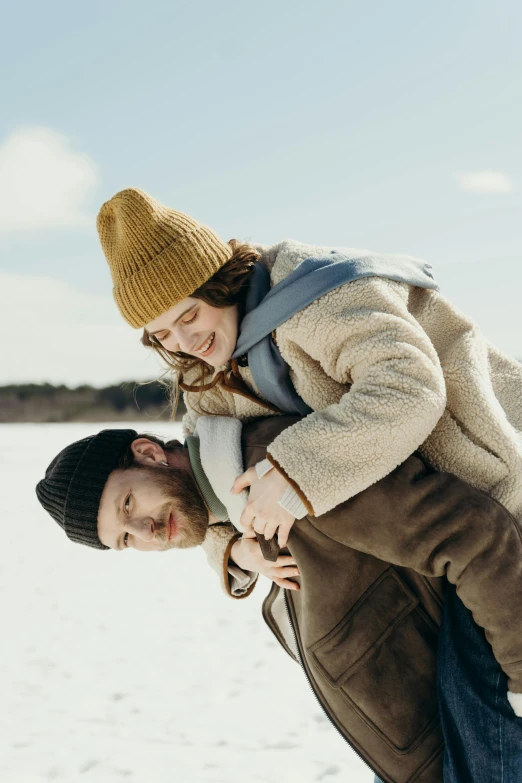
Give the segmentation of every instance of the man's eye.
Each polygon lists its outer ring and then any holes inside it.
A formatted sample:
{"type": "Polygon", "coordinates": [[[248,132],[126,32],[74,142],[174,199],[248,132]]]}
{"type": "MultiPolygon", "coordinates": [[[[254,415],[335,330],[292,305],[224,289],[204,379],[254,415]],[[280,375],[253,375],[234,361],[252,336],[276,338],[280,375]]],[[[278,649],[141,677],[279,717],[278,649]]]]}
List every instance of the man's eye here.
{"type": "Polygon", "coordinates": [[[124,535],[123,539],[123,543],[124,547],[128,547],[128,541],[129,535],[127,531],[124,535]]]}

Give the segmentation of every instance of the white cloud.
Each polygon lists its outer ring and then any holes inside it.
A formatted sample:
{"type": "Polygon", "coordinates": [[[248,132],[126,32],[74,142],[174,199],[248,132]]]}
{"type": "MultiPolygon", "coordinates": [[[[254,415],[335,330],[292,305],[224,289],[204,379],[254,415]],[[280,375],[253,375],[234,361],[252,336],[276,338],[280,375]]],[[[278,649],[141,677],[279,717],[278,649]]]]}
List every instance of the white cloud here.
{"type": "Polygon", "coordinates": [[[453,175],[459,185],[460,189],[469,192],[485,194],[513,193],[514,188],[512,180],[505,172],[492,170],[480,170],[478,171],[463,171],[457,172],[453,175]]]}
{"type": "Polygon", "coordinates": [[[94,218],[87,213],[85,205],[98,180],[97,166],[89,156],[72,150],[67,137],[49,128],[41,127],[25,127],[11,134],[0,147],[0,231],[8,231],[72,227],[94,225],[94,218]]]}
{"type": "Polygon", "coordinates": [[[143,380],[158,377],[162,370],[156,357],[139,343],[140,331],[130,328],[120,316],[111,297],[80,293],[62,281],[49,278],[0,273],[0,333],[2,337],[2,361],[0,365],[0,385],[16,382],[40,382],[63,383],[73,386],[85,383],[101,386],[127,379],[143,380]]]}

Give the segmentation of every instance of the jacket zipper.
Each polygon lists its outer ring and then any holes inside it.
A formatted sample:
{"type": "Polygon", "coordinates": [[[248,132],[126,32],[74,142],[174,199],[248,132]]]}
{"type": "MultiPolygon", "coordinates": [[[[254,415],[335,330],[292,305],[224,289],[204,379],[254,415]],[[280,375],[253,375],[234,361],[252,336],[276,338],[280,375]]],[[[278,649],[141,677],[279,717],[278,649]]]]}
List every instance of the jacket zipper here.
{"type": "Polygon", "coordinates": [[[323,704],[316,691],[304,663],[304,659],[292,619],[288,599],[287,591],[283,589],[284,597],[284,601],[288,619],[292,633],[294,638],[298,661],[303,671],[309,686],[316,700],[331,724],[337,732],[374,775],[379,776],[380,774],[375,771],[355,747],[348,741],[330,713],[323,704]]]}

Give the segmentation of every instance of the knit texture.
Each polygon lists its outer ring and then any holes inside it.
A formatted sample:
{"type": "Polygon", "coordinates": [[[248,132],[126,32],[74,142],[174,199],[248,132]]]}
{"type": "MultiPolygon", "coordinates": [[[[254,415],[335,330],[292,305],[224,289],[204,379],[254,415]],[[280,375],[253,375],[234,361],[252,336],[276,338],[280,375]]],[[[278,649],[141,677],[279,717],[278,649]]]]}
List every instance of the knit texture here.
{"type": "Polygon", "coordinates": [[[66,447],[53,460],[47,469],[45,478],[37,484],[36,493],[39,501],[44,508],[62,528],[72,541],[100,549],[108,549],[99,539],[97,529],[97,519],[100,500],[109,475],[118,466],[118,462],[137,435],[136,430],[104,430],[94,436],[89,436],[66,447]]]}
{"type": "Polygon", "coordinates": [[[101,244],[110,268],[113,284],[113,296],[124,319],[134,328],[142,327],[190,295],[213,276],[232,256],[232,249],[209,228],[200,224],[189,216],[166,207],[143,191],[133,188],[121,191],[103,205],[98,215],[97,224],[101,244]]]}

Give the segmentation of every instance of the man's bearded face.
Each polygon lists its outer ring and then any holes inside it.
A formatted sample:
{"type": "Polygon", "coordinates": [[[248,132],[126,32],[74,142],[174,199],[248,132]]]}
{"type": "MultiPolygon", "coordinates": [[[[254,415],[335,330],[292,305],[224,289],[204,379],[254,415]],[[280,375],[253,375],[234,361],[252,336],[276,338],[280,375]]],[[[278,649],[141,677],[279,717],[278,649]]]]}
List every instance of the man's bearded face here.
{"type": "Polygon", "coordinates": [[[187,470],[164,466],[152,467],[135,465],[125,470],[116,470],[111,473],[103,491],[98,514],[98,534],[102,543],[118,550],[129,548],[145,551],[163,551],[174,548],[186,548],[198,546],[203,542],[208,526],[208,512],[191,473],[187,470]]]}

